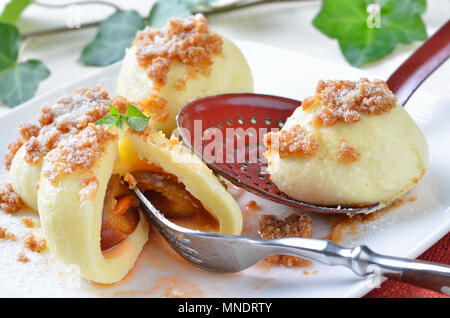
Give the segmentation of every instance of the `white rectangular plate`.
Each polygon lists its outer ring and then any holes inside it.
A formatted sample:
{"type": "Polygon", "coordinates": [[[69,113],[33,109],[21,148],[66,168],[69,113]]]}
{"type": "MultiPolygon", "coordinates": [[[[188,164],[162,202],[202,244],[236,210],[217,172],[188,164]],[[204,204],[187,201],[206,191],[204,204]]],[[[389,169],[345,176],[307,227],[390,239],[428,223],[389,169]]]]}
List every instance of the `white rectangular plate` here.
{"type": "MultiPolygon", "coordinates": [[[[25,250],[20,238],[29,231],[21,222],[21,216],[30,215],[38,222],[38,217],[29,210],[13,215],[0,212],[0,224],[18,237],[15,242],[0,240],[0,297],[69,297],[128,296],[158,297],[163,296],[198,297],[358,297],[364,295],[372,288],[368,281],[355,276],[350,270],[338,267],[329,267],[316,263],[308,267],[290,269],[278,267],[267,268],[259,265],[237,274],[221,274],[208,272],[195,268],[181,260],[154,232],[131,274],[122,282],[111,286],[97,286],[81,279],[80,287],[68,268],[57,260],[49,250],[41,254],[25,251],[31,261],[27,263],[18,263],[16,254],[25,250]]],[[[447,108],[450,103],[449,96],[428,98],[427,91],[420,90],[415,94],[424,94],[422,99],[430,103],[413,102],[421,99],[417,97],[408,104],[407,109],[425,133],[430,147],[431,163],[429,171],[410,195],[418,196],[415,202],[406,202],[379,219],[362,226],[358,235],[346,238],[343,244],[348,246],[365,244],[380,253],[411,258],[419,255],[450,230],[450,148],[448,144],[450,137],[450,112],[447,108]]],[[[371,76],[359,70],[330,63],[326,61],[267,46],[246,42],[237,42],[252,69],[256,92],[278,95],[300,99],[312,94],[319,79],[357,79],[362,76],[371,78],[371,76]]],[[[21,121],[31,122],[37,119],[42,104],[54,101],[64,94],[69,94],[82,87],[93,87],[101,83],[109,92],[111,96],[115,96],[115,80],[120,68],[119,63],[105,68],[96,75],[64,86],[30,101],[0,116],[0,158],[4,157],[8,144],[17,134],[17,127],[21,121]]],[[[242,208],[251,200],[256,200],[263,208],[257,213],[266,214],[293,212],[291,208],[268,202],[247,193],[239,199],[242,208]]],[[[313,215],[314,237],[325,237],[329,227],[329,219],[325,216],[313,215]]],[[[7,177],[2,158],[1,172],[7,177]]]]}

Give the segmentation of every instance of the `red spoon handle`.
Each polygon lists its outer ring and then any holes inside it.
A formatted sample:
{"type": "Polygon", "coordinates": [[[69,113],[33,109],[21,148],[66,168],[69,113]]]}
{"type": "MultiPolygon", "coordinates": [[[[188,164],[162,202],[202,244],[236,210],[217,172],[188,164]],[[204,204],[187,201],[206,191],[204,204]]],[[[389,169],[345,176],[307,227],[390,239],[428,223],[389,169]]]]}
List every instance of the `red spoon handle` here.
{"type": "Polygon", "coordinates": [[[444,62],[450,55],[450,20],[443,26],[405,61],[389,78],[387,83],[392,92],[396,95],[400,104],[403,105],[407,102],[409,98],[428,76],[444,62]]]}

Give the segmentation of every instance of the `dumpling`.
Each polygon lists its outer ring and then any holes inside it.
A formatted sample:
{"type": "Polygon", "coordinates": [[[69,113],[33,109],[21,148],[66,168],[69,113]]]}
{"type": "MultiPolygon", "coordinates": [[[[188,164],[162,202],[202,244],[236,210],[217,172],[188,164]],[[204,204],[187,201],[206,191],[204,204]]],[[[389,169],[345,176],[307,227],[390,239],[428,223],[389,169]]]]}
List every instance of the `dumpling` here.
{"type": "MultiPolygon", "coordinates": [[[[237,203],[227,191],[224,186],[206,165],[186,148],[174,137],[167,139],[162,133],[153,131],[149,126],[142,134],[128,129],[121,141],[119,147],[124,171],[130,172],[139,188],[144,191],[151,201],[163,213],[172,218],[175,223],[181,218],[201,216],[212,216],[211,224],[217,222],[217,229],[209,228],[223,234],[239,235],[242,230],[242,216],[241,211],[237,203]]],[[[202,230],[194,225],[193,229],[202,230]]]]}
{"type": "Polygon", "coordinates": [[[151,115],[152,125],[156,131],[162,130],[168,137],[176,128],[176,116],[182,107],[195,100],[202,97],[227,93],[241,93],[253,91],[253,81],[248,64],[239,49],[230,41],[224,37],[210,31],[205,18],[201,14],[183,19],[170,19],[164,28],[160,29],[149,27],[137,33],[133,46],[127,50],[117,82],[117,94],[123,96],[139,106],[146,115],[151,115]]]}
{"type": "Polygon", "coordinates": [[[126,186],[121,181],[120,176],[114,173],[114,166],[119,157],[118,146],[121,131],[115,131],[93,124],[109,112],[109,96],[102,88],[92,90],[82,89],[72,95],[64,97],[52,105],[44,105],[39,120],[39,125],[23,125],[21,129],[21,148],[12,157],[10,176],[14,190],[33,208],[37,209],[48,245],[53,253],[65,264],[79,264],[82,277],[100,283],[113,283],[123,278],[133,266],[148,237],[148,224],[137,208],[137,202],[126,186]]]}
{"type": "Polygon", "coordinates": [[[49,248],[63,263],[80,265],[81,276],[94,282],[106,284],[120,281],[133,266],[148,239],[149,226],[139,207],[139,202],[128,186],[138,186],[158,209],[178,225],[198,230],[218,232],[226,234],[240,234],[242,229],[242,216],[239,206],[212,171],[196,156],[188,151],[176,138],[167,139],[162,133],[153,131],[150,124],[143,132],[125,129],[103,127],[96,124],[99,120],[109,113],[111,104],[123,113],[130,103],[122,96],[111,100],[101,87],[92,90],[83,89],[52,104],[43,106],[38,125],[21,125],[19,138],[10,148],[11,167],[10,176],[13,188],[26,203],[38,211],[49,248]]]}
{"type": "Polygon", "coordinates": [[[388,203],[403,196],[413,188],[427,170],[429,159],[427,143],[423,134],[383,81],[362,79],[358,81],[320,81],[316,90],[316,95],[305,99],[302,105],[289,117],[281,131],[267,134],[265,140],[268,150],[265,154],[271,179],[281,191],[300,201],[322,205],[365,205],[379,202],[388,203]]]}

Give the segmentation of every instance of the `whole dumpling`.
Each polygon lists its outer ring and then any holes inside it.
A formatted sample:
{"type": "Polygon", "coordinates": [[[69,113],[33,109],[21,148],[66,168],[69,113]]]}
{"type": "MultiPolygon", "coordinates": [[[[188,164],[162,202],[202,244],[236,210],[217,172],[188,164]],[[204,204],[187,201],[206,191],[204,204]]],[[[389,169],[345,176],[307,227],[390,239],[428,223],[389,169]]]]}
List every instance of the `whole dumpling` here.
{"type": "Polygon", "coordinates": [[[403,107],[398,104],[394,95],[383,81],[362,79],[358,81],[320,81],[317,87],[316,95],[305,99],[302,105],[289,117],[281,131],[266,135],[265,140],[268,150],[265,154],[271,179],[280,190],[297,200],[318,205],[365,205],[380,202],[386,203],[402,197],[409,192],[426,172],[429,161],[427,142],[421,131],[403,107]]]}
{"type": "Polygon", "coordinates": [[[117,94],[123,96],[140,107],[146,115],[150,115],[152,124],[156,131],[162,130],[168,137],[176,128],[176,116],[181,108],[196,99],[208,96],[229,93],[253,92],[253,80],[248,64],[240,51],[231,41],[209,30],[206,20],[201,14],[183,19],[170,19],[164,28],[160,29],[149,27],[137,33],[133,46],[127,50],[117,82],[117,94]]]}

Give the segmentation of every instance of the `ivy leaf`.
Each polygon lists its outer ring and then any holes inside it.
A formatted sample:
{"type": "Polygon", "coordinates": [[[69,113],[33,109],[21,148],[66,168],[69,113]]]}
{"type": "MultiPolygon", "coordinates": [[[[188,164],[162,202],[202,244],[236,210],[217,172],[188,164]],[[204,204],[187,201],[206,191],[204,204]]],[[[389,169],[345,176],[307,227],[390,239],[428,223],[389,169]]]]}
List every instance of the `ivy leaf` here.
{"type": "Polygon", "coordinates": [[[342,53],[349,63],[355,66],[360,66],[364,63],[380,59],[391,53],[398,43],[411,43],[417,40],[421,41],[427,38],[426,29],[421,17],[426,8],[426,0],[378,0],[377,2],[380,6],[380,28],[369,28],[367,24],[368,17],[367,6],[373,3],[373,0],[324,0],[320,11],[313,21],[313,25],[327,36],[338,39],[342,53]]]}
{"type": "Polygon", "coordinates": [[[16,27],[4,23],[0,23],[0,72],[6,69],[12,67],[16,63],[18,56],[21,39],[20,33],[16,27]]]}
{"type": "Polygon", "coordinates": [[[41,81],[47,78],[50,74],[50,72],[43,62],[37,60],[28,60],[28,61],[20,63],[0,73],[0,101],[10,106],[15,106],[19,105],[33,97],[41,81]]]}
{"type": "Polygon", "coordinates": [[[150,12],[147,23],[152,26],[160,27],[164,26],[167,21],[168,20],[173,17],[183,18],[192,15],[188,5],[185,1],[179,0],[160,0],[153,5],[150,12]]]}
{"type": "Polygon", "coordinates": [[[3,22],[11,24],[15,24],[23,11],[25,10],[25,8],[29,6],[32,2],[31,0],[11,0],[6,4],[2,13],[0,16],[0,22],[3,22]]]}
{"type": "Polygon", "coordinates": [[[0,23],[0,56],[0,101],[10,106],[16,106],[32,98],[34,95],[41,81],[45,79],[50,75],[50,71],[41,61],[35,60],[28,60],[21,63],[17,63],[19,49],[21,38],[18,29],[12,25],[4,23],[0,23]]]}
{"type": "Polygon", "coordinates": [[[144,27],[144,22],[140,15],[134,10],[120,10],[110,16],[100,24],[97,34],[94,40],[87,45],[83,50],[78,62],[93,66],[106,66],[122,59],[125,54],[125,49],[131,45],[134,39],[136,32],[144,27]]]}

